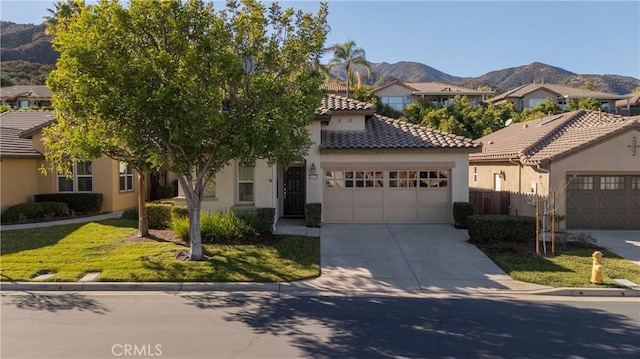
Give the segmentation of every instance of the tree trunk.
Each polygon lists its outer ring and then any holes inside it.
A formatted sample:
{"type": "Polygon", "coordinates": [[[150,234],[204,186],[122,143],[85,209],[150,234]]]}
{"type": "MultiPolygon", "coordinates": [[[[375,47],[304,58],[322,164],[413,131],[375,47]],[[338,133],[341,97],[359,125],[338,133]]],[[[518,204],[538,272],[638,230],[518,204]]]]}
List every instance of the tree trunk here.
{"type": "Polygon", "coordinates": [[[348,63],[347,62],[346,69],[346,97],[349,98],[350,98],[350,67],[348,63]]]}
{"type": "Polygon", "coordinates": [[[146,192],[145,181],[145,176],[143,171],[137,169],[138,175],[138,207],[139,221],[138,228],[137,237],[146,237],[149,233],[148,222],[145,203],[145,196],[146,192]]]}
{"type": "Polygon", "coordinates": [[[202,246],[201,239],[200,214],[200,201],[196,201],[190,205],[188,204],[189,219],[190,247],[190,260],[195,261],[203,260],[202,246]]]}
{"type": "Polygon", "coordinates": [[[200,211],[202,198],[199,194],[203,193],[205,189],[199,188],[197,184],[195,189],[184,175],[179,175],[178,180],[183,189],[184,194],[188,209],[189,219],[190,256],[190,260],[203,260],[200,221],[200,211]]]}

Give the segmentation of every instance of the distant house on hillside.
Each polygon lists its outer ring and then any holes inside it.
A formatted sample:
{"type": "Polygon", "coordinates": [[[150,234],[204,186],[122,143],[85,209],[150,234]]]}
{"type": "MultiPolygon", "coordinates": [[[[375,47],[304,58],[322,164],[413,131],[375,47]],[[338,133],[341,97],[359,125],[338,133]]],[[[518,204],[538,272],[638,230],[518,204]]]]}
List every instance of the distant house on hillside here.
{"type": "Polygon", "coordinates": [[[554,84],[536,83],[525,85],[507,91],[496,96],[487,101],[494,103],[506,101],[513,102],[517,109],[521,110],[532,107],[549,99],[557,101],[560,106],[566,110],[568,100],[587,98],[593,98],[599,101],[603,110],[607,112],[615,112],[616,105],[616,101],[621,100],[625,100],[631,96],[627,95],[620,95],[608,93],[592,91],[554,84]]]}
{"type": "Polygon", "coordinates": [[[381,98],[382,102],[399,111],[403,111],[409,103],[417,103],[421,100],[431,101],[435,106],[447,106],[453,103],[455,96],[465,96],[475,105],[479,104],[485,101],[485,96],[495,94],[491,91],[480,91],[471,89],[456,85],[438,82],[404,82],[396,81],[378,88],[372,92],[381,98]]]}
{"type": "Polygon", "coordinates": [[[624,115],[640,115],[640,91],[626,95],[630,98],[616,101],[615,106],[616,104],[616,109],[617,113],[624,115]]]}
{"type": "Polygon", "coordinates": [[[0,90],[0,104],[10,106],[12,109],[17,110],[23,108],[29,108],[34,109],[47,108],[51,107],[52,92],[45,85],[15,85],[17,86],[1,87],[0,90]]]}
{"type": "Polygon", "coordinates": [[[335,82],[331,82],[329,83],[325,83],[321,84],[320,88],[326,91],[328,95],[329,94],[339,95],[342,96],[346,96],[347,89],[346,86],[335,82]]]}

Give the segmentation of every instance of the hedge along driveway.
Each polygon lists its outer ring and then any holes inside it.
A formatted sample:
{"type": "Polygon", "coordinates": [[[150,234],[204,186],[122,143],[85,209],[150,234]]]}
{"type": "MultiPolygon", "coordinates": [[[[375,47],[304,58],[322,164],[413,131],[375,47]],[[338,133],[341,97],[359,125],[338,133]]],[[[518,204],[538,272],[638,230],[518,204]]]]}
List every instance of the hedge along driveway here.
{"type": "Polygon", "coordinates": [[[136,222],[124,219],[114,219],[99,222],[3,232],[0,254],[2,280],[27,281],[39,274],[54,273],[50,281],[76,281],[88,272],[101,272],[98,281],[171,281],[234,282],[238,281],[263,282],[292,281],[319,276],[320,245],[318,237],[284,236],[270,243],[238,246],[204,245],[204,250],[209,256],[208,261],[190,262],[178,260],[175,255],[180,251],[187,251],[188,247],[171,242],[158,241],[140,242],[127,240],[135,231],[136,222]]]}

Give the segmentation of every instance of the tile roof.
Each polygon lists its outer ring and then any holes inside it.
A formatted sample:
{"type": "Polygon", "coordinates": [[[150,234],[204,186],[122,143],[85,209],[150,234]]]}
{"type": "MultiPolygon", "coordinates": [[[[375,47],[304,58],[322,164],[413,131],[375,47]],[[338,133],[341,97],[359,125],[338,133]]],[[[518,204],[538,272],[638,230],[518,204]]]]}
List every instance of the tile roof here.
{"type": "Polygon", "coordinates": [[[540,164],[550,160],[559,159],[583,148],[632,128],[640,129],[640,116],[622,116],[592,111],[581,110],[557,115],[548,116],[541,119],[519,123],[515,123],[510,126],[476,140],[483,143],[482,152],[470,155],[470,160],[492,160],[519,159],[523,164],[530,165],[540,164]]]}
{"type": "Polygon", "coordinates": [[[473,89],[467,88],[460,86],[451,84],[439,82],[403,82],[404,85],[414,89],[418,93],[445,93],[452,92],[450,93],[486,94],[490,94],[494,92],[490,91],[478,91],[473,89]]]}
{"type": "Polygon", "coordinates": [[[330,94],[323,98],[322,102],[321,107],[316,110],[316,115],[330,115],[334,111],[370,111],[372,115],[375,108],[373,104],[365,102],[355,100],[338,95],[330,94]]]}
{"type": "Polygon", "coordinates": [[[540,89],[544,89],[555,94],[559,97],[569,96],[567,98],[575,98],[592,97],[598,99],[620,99],[628,97],[628,95],[620,95],[609,93],[593,91],[554,84],[536,84],[535,83],[521,86],[502,93],[488,100],[491,102],[496,102],[504,99],[513,97],[520,98],[530,93],[540,89]]]}
{"type": "MultiPolygon", "coordinates": [[[[636,106],[640,105],[640,91],[636,92],[626,95],[631,98],[629,98],[629,105],[632,106],[636,106]]],[[[627,99],[623,99],[615,102],[615,106],[618,108],[625,108],[627,105],[627,99]]]]}
{"type": "Polygon", "coordinates": [[[344,85],[336,83],[324,83],[320,85],[320,88],[329,92],[330,93],[346,93],[346,85],[344,85]]]}
{"type": "Polygon", "coordinates": [[[377,115],[366,119],[364,131],[322,131],[320,149],[399,149],[403,148],[422,149],[428,148],[441,149],[464,149],[468,152],[475,152],[480,150],[480,144],[475,142],[468,138],[430,129],[404,121],[377,115]]]}
{"type": "Polygon", "coordinates": [[[440,82],[407,82],[395,81],[382,86],[374,90],[374,93],[384,88],[394,85],[398,85],[404,87],[418,95],[423,94],[455,94],[474,95],[493,94],[493,91],[481,91],[472,89],[457,85],[440,82]]]}
{"type": "Polygon", "coordinates": [[[42,154],[34,149],[32,139],[26,137],[25,133],[32,133],[36,130],[51,124],[54,120],[52,111],[42,111],[44,112],[34,111],[23,112],[17,111],[11,111],[0,114],[0,157],[42,157],[42,154]]]}
{"type": "Polygon", "coordinates": [[[52,93],[46,86],[42,85],[15,85],[17,86],[0,87],[0,99],[10,99],[18,97],[46,98],[48,99],[52,97],[52,93]]]}

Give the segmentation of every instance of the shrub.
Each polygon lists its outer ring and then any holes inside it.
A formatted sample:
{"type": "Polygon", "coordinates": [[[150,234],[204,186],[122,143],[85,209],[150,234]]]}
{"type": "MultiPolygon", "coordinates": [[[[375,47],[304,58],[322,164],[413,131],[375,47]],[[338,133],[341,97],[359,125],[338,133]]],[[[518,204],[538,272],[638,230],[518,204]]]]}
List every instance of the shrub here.
{"type": "MultiPolygon", "coordinates": [[[[249,218],[257,218],[257,214],[248,212],[240,215],[228,211],[223,213],[211,213],[207,212],[201,213],[200,219],[201,223],[201,234],[203,243],[228,244],[254,243],[258,236],[257,232],[247,221],[254,220],[249,218]]],[[[172,228],[178,237],[185,241],[189,241],[189,219],[184,217],[174,218],[172,224],[172,228]]]]}
{"type": "MultiPolygon", "coordinates": [[[[171,227],[172,217],[172,212],[173,204],[147,203],[145,205],[147,216],[149,229],[165,229],[171,227]]],[[[126,219],[139,220],[138,207],[134,207],[124,211],[121,217],[126,219]]]]}
{"type": "Polygon", "coordinates": [[[58,202],[31,202],[27,203],[22,203],[11,207],[2,213],[1,220],[2,223],[16,223],[23,222],[27,220],[48,219],[56,217],[69,216],[71,212],[68,205],[66,203],[58,202]]]}
{"type": "Polygon", "coordinates": [[[254,229],[261,235],[267,235],[272,234],[274,226],[275,216],[275,212],[276,212],[275,208],[258,208],[255,212],[257,219],[257,223],[254,229]]]}
{"type": "Polygon", "coordinates": [[[100,213],[101,211],[103,201],[103,197],[102,193],[55,193],[53,194],[43,194],[35,195],[34,198],[35,202],[61,202],[66,203],[71,211],[81,214],[93,214],[100,213]]]}
{"type": "Polygon", "coordinates": [[[187,218],[188,220],[188,215],[189,215],[187,206],[172,206],[171,209],[172,219],[181,218],[187,218]]]}
{"type": "Polygon", "coordinates": [[[471,243],[484,244],[494,244],[504,242],[514,242],[525,243],[534,241],[536,233],[535,217],[510,215],[474,215],[468,217],[467,221],[471,243]]]}
{"type": "Polygon", "coordinates": [[[121,214],[121,218],[129,219],[134,220],[138,220],[139,216],[138,215],[138,208],[137,206],[135,207],[124,210],[122,216],[121,214]]]}
{"type": "Polygon", "coordinates": [[[172,198],[176,196],[176,192],[175,187],[171,185],[172,186],[158,186],[157,189],[157,198],[160,199],[172,198]]]}
{"type": "Polygon", "coordinates": [[[320,227],[321,223],[322,213],[322,207],[321,203],[306,203],[305,207],[306,227],[320,227]]]}
{"type": "Polygon", "coordinates": [[[455,227],[464,229],[468,228],[467,221],[467,217],[474,215],[475,211],[475,207],[473,203],[467,202],[453,202],[453,215],[455,223],[455,227]]]}
{"type": "Polygon", "coordinates": [[[171,227],[172,218],[172,214],[171,209],[174,205],[166,204],[156,204],[148,203],[144,206],[146,207],[149,229],[165,229],[171,227]]]}

